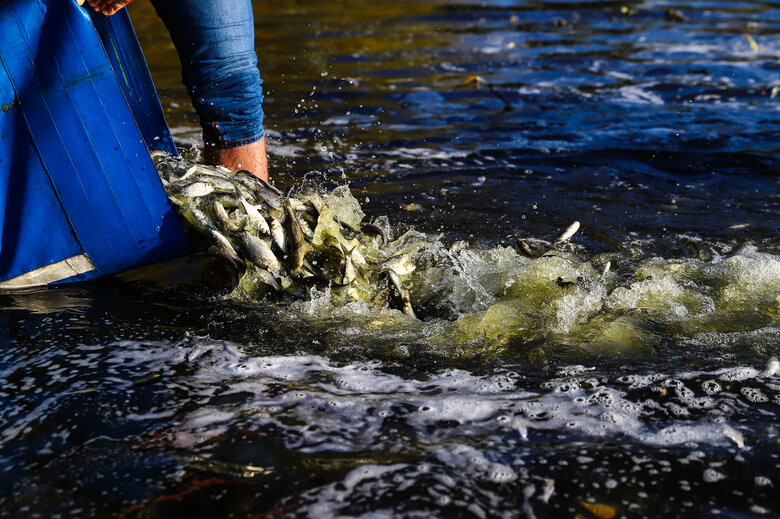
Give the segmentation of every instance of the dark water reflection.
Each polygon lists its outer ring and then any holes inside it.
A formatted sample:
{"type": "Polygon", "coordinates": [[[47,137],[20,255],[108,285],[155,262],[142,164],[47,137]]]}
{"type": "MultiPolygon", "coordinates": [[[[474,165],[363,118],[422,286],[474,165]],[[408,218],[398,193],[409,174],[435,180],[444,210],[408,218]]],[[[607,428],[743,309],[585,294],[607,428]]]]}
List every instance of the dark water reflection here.
{"type": "MultiPolygon", "coordinates": [[[[619,335],[614,349],[595,348],[584,338],[549,332],[492,348],[472,338],[459,345],[431,346],[438,323],[419,326],[314,304],[249,306],[222,301],[207,264],[198,260],[95,283],[0,296],[0,516],[215,516],[524,516],[757,516],[778,514],[778,406],[780,402],[780,181],[780,89],[779,11],[773,1],[638,2],[376,1],[256,3],[257,43],[263,72],[273,177],[282,186],[312,171],[329,180],[348,179],[368,214],[387,214],[393,223],[493,246],[512,243],[515,236],[552,236],[575,218],[584,224],[576,245],[585,256],[620,251],[631,257],[614,266],[621,276],[649,257],[691,258],[685,244],[692,241],[718,258],[745,253],[756,265],[713,282],[707,295],[745,284],[732,311],[714,314],[708,326],[627,311],[626,328],[653,336],[619,335]],[[671,7],[682,12],[682,20],[664,14],[671,7]]],[[[138,2],[130,10],[179,145],[198,144],[198,124],[180,81],[177,57],[150,5],[138,2]]]]}

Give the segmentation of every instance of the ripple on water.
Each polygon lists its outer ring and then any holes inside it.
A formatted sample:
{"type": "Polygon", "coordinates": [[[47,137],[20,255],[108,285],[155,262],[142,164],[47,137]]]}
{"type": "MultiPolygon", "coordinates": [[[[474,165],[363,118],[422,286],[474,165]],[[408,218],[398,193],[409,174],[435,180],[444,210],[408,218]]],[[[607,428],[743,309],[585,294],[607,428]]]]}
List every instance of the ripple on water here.
{"type": "MultiPolygon", "coordinates": [[[[164,291],[112,282],[1,296],[0,318],[0,514],[51,516],[293,515],[321,517],[508,517],[777,515],[777,427],[780,402],[780,270],[777,183],[777,11],[770,2],[533,2],[344,2],[255,3],[258,43],[267,93],[268,138],[274,177],[282,186],[308,173],[350,180],[369,214],[391,213],[394,223],[486,245],[451,249],[442,245],[420,268],[412,287],[425,322],[359,304],[336,306],[321,292],[293,305],[242,306],[192,293],[193,287],[164,291]],[[531,261],[496,243],[553,235],[574,218],[583,221],[583,232],[557,256],[531,261]],[[669,6],[682,11],[683,22],[664,17],[669,6]]],[[[148,3],[132,3],[132,13],[176,140],[200,142],[175,50],[148,3]]]]}

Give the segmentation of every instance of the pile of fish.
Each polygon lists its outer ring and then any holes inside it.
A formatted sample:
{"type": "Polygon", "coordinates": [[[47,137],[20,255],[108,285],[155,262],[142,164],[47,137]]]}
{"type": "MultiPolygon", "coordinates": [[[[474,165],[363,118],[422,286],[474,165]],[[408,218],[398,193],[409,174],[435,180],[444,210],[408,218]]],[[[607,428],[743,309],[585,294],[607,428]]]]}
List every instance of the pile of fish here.
{"type": "MultiPolygon", "coordinates": [[[[231,171],[223,167],[198,164],[160,152],[154,152],[153,159],[170,201],[179,214],[198,235],[206,239],[209,252],[224,261],[233,278],[232,298],[255,302],[270,293],[286,293],[303,298],[311,289],[328,290],[334,303],[362,301],[381,307],[393,307],[412,317],[416,316],[409,289],[417,252],[438,241],[437,237],[410,230],[395,239],[387,217],[381,217],[371,222],[364,221],[365,214],[347,186],[342,185],[329,190],[321,186],[306,183],[296,186],[286,194],[245,170],[231,171]]],[[[576,221],[555,242],[529,241],[517,242],[518,252],[532,258],[544,256],[566,241],[577,231],[579,225],[576,221]]]]}
{"type": "Polygon", "coordinates": [[[271,291],[303,296],[310,287],[329,288],[333,297],[346,302],[356,300],[397,307],[410,316],[415,316],[405,281],[415,267],[411,258],[419,244],[429,239],[413,230],[394,240],[386,217],[371,223],[363,221],[365,215],[347,187],[342,185],[331,190],[308,184],[297,186],[287,194],[244,170],[231,171],[225,168],[197,164],[156,151],[152,157],[172,205],[193,229],[210,240],[209,252],[223,260],[233,275],[234,288],[232,294],[236,298],[254,301],[271,291]]]}

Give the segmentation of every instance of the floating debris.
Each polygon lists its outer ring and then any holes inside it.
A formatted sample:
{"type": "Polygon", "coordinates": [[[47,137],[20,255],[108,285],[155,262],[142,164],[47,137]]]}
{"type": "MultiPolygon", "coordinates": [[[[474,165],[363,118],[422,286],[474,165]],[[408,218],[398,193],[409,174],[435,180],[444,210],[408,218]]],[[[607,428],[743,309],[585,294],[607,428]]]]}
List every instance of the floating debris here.
{"type": "Polygon", "coordinates": [[[750,34],[746,33],[744,35],[746,39],[749,44],[751,49],[753,52],[757,52],[761,51],[763,47],[759,44],[756,41],[750,34]]]}
{"type": "Polygon", "coordinates": [[[100,388],[88,388],[86,389],[73,391],[65,393],[64,392],[64,396],[68,396],[72,395],[83,394],[100,391],[100,388]]]}
{"type": "Polygon", "coordinates": [[[686,21],[686,17],[679,10],[672,8],[668,8],[665,12],[665,20],[672,22],[682,22],[686,21]]]}
{"type": "Polygon", "coordinates": [[[601,503],[590,503],[583,501],[580,504],[592,514],[599,519],[613,519],[617,514],[617,510],[613,507],[609,505],[601,503]]]}
{"type": "Polygon", "coordinates": [[[418,203],[409,203],[401,205],[401,208],[406,211],[411,212],[419,212],[424,210],[424,206],[418,203]]]}
{"type": "Polygon", "coordinates": [[[493,84],[489,82],[481,76],[477,75],[473,75],[468,77],[464,83],[473,88],[479,88],[480,86],[484,86],[498,99],[504,104],[502,112],[507,112],[512,110],[512,106],[509,100],[496,90],[493,84]]]}

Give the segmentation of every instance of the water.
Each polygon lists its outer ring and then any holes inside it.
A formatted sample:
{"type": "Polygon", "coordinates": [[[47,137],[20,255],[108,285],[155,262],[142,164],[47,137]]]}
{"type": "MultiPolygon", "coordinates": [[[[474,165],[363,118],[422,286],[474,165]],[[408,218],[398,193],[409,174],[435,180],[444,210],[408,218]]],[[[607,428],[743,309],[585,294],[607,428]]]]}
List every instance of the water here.
{"type": "MultiPolygon", "coordinates": [[[[274,179],[282,186],[309,174],[335,184],[346,178],[369,216],[386,215],[400,229],[443,234],[433,261],[422,262],[412,282],[424,322],[361,305],[335,306],[320,292],[300,302],[256,305],[226,301],[208,263],[199,258],[88,284],[0,295],[0,516],[132,516],[180,515],[545,517],[550,516],[778,516],[780,368],[780,198],[778,194],[779,97],[770,97],[780,80],[780,13],[771,2],[376,2],[257,4],[256,18],[274,179]],[[575,218],[584,227],[557,257],[527,260],[512,249],[518,238],[552,238],[575,218]],[[669,6],[682,11],[686,21],[666,21],[669,6]],[[599,273],[606,260],[613,265],[606,277],[599,273]],[[745,32],[762,47],[753,50],[745,32]]],[[[197,124],[179,80],[176,56],[149,5],[139,3],[130,9],[179,145],[198,144],[197,124]]]]}

